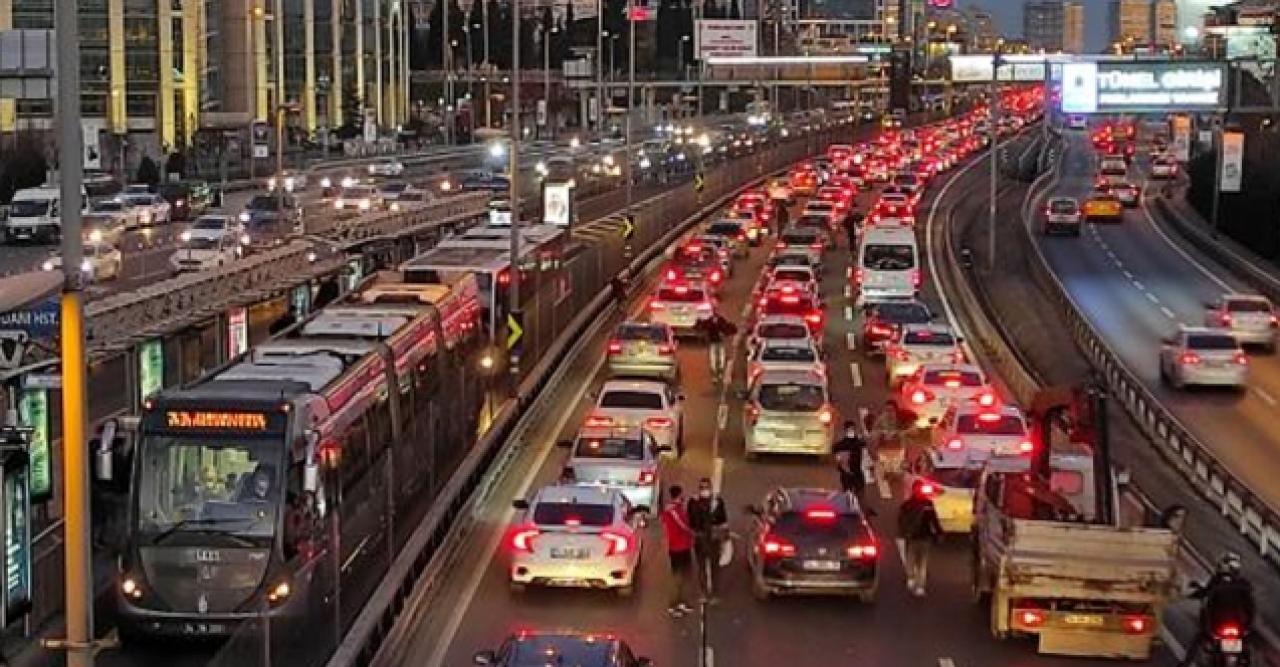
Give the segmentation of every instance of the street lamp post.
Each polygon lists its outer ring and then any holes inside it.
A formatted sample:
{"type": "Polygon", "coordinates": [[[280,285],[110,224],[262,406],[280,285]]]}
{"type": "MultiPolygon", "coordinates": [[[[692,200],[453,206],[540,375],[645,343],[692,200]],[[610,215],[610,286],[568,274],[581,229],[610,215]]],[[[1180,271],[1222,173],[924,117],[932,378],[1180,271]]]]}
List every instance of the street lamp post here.
{"type": "MultiPolygon", "coordinates": [[[[604,40],[610,36],[604,25],[603,0],[597,0],[596,5],[598,29],[597,34],[596,66],[597,84],[597,108],[596,129],[598,134],[603,134],[605,112],[604,91],[604,76],[603,72],[604,64],[604,40]]],[[[612,60],[610,66],[612,69],[612,60]]]]}
{"type": "Polygon", "coordinates": [[[543,123],[540,129],[545,131],[547,137],[552,136],[551,123],[551,85],[550,52],[551,37],[559,32],[555,27],[544,27],[543,33],[544,69],[544,83],[543,102],[544,106],[543,123]]]}
{"type": "Polygon", "coordinates": [[[510,263],[508,268],[510,279],[508,294],[508,311],[519,319],[521,278],[520,269],[520,225],[521,209],[520,160],[521,126],[520,63],[521,46],[520,41],[520,0],[511,0],[512,20],[512,51],[511,96],[512,104],[508,177],[511,220],[509,253],[510,263]]]}
{"type": "Polygon", "coordinates": [[[993,74],[989,104],[989,133],[991,138],[990,155],[989,216],[989,233],[988,268],[994,271],[996,259],[996,230],[997,208],[998,170],[999,123],[1001,102],[999,88],[999,68],[1002,62],[1002,45],[998,45],[993,57],[993,74]]]}
{"type": "Polygon", "coordinates": [[[630,217],[633,200],[633,179],[632,132],[633,112],[635,99],[636,23],[633,19],[632,5],[628,7],[627,17],[629,22],[627,26],[629,40],[627,102],[627,113],[624,125],[624,146],[626,183],[625,188],[625,206],[626,214],[630,217]]]}

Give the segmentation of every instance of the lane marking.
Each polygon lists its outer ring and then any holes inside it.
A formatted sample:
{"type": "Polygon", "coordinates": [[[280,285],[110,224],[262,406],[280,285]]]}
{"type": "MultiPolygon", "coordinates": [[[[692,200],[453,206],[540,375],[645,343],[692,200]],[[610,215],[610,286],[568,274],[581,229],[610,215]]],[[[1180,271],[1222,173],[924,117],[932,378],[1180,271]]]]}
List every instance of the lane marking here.
{"type": "Polygon", "coordinates": [[[879,495],[882,500],[893,500],[892,491],[884,471],[879,467],[875,467],[875,473],[876,483],[879,495]]]}
{"type": "Polygon", "coordinates": [[[859,363],[855,361],[850,364],[850,369],[854,388],[861,388],[863,383],[862,380],[862,376],[859,363]]]}
{"type": "Polygon", "coordinates": [[[1144,292],[1146,298],[1154,304],[1159,304],[1160,302],[1158,298],[1153,293],[1149,292],[1144,292]]]}
{"type": "Polygon", "coordinates": [[[1171,248],[1194,266],[1205,276],[1227,292],[1235,292],[1232,286],[1215,274],[1170,238],[1156,221],[1151,213],[1145,196],[1141,208],[1147,222],[1152,228],[1171,248]]]}
{"type": "Polygon", "coordinates": [[[846,305],[844,311],[845,319],[850,322],[854,321],[854,310],[852,306],[846,305]]]}
{"type": "Polygon", "coordinates": [[[857,334],[852,332],[846,334],[846,342],[848,350],[852,352],[857,350],[857,334]]]}
{"type": "Polygon", "coordinates": [[[955,663],[953,659],[949,657],[940,657],[938,660],[939,667],[955,667],[955,663]]]}
{"type": "Polygon", "coordinates": [[[750,298],[748,298],[741,311],[741,319],[745,320],[749,317],[751,310],[752,303],[750,298]]]}
{"type": "Polygon", "coordinates": [[[1127,270],[1125,270],[1122,272],[1126,279],[1133,280],[1135,276],[1134,275],[1133,273],[1127,270]]]}
{"type": "Polygon", "coordinates": [[[1139,281],[1133,279],[1131,282],[1135,288],[1141,291],[1146,291],[1145,285],[1139,281]]]}
{"type": "Polygon", "coordinates": [[[1167,307],[1161,305],[1160,309],[1163,314],[1169,319],[1176,320],[1177,318],[1175,313],[1167,307]]]}
{"type": "Polygon", "coordinates": [[[713,464],[711,478],[714,493],[720,494],[722,490],[724,461],[724,457],[718,457],[713,460],[713,464]]]}
{"type": "Polygon", "coordinates": [[[727,424],[728,410],[728,405],[725,403],[721,403],[718,407],[717,422],[718,430],[724,430],[727,424]]]}
{"type": "Polygon", "coordinates": [[[1266,391],[1260,388],[1254,387],[1253,391],[1268,404],[1273,407],[1277,405],[1277,400],[1266,391]]]}

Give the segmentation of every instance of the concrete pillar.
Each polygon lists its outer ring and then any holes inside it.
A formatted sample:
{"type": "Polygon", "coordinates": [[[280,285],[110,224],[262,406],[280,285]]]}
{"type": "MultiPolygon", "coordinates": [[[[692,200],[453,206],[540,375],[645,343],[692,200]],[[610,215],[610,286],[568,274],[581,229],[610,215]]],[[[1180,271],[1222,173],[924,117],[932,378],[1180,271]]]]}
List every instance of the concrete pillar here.
{"type": "Polygon", "coordinates": [[[126,80],[126,71],[124,25],[124,0],[108,0],[108,17],[109,63],[110,68],[109,79],[108,124],[112,133],[121,137],[127,133],[126,80]]]}
{"type": "MultiPolygon", "coordinates": [[[[16,100],[8,99],[0,99],[0,133],[14,132],[16,128],[16,100]]],[[[12,29],[12,0],[0,0],[0,30],[7,30],[12,29]]]]}
{"type": "Polygon", "coordinates": [[[206,28],[204,18],[204,0],[183,0],[183,62],[182,66],[183,78],[182,86],[185,139],[190,146],[199,123],[199,95],[203,62],[207,55],[202,43],[206,28]]]}
{"type": "MultiPolygon", "coordinates": [[[[355,11],[354,23],[356,27],[354,56],[356,60],[355,74],[356,78],[356,88],[363,108],[368,108],[370,101],[369,92],[366,87],[366,78],[365,65],[366,61],[364,37],[365,27],[365,22],[363,10],[363,0],[353,0],[355,11]]],[[[359,126],[363,128],[363,119],[355,119],[359,126]]]]}
{"type": "Polygon", "coordinates": [[[171,0],[156,0],[159,67],[158,72],[158,103],[156,107],[156,125],[163,152],[172,150],[176,142],[175,103],[175,89],[173,71],[174,52],[173,47],[173,16],[171,0]]]}
{"type": "Polygon", "coordinates": [[[343,124],[344,120],[342,116],[342,99],[345,91],[344,87],[342,67],[342,27],[344,18],[342,14],[343,0],[331,0],[331,43],[332,63],[330,79],[329,102],[329,126],[331,130],[343,124]]]}
{"type": "Polygon", "coordinates": [[[317,127],[316,88],[315,18],[315,0],[303,0],[304,46],[304,76],[301,99],[302,111],[306,130],[310,135],[317,127]]]}

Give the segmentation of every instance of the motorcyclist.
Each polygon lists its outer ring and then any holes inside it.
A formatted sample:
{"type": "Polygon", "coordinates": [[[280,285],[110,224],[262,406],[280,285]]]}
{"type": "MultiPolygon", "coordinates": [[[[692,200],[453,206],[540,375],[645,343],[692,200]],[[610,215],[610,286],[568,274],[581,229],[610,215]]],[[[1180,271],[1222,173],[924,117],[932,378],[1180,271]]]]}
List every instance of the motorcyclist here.
{"type": "Polygon", "coordinates": [[[1189,667],[1195,664],[1199,654],[1206,643],[1212,642],[1223,626],[1233,625],[1238,628],[1242,639],[1251,633],[1256,607],[1251,584],[1241,573],[1241,557],[1237,554],[1229,552],[1220,557],[1214,575],[1204,584],[1196,588],[1190,597],[1202,600],[1198,633],[1187,651],[1180,667],[1189,667]]]}

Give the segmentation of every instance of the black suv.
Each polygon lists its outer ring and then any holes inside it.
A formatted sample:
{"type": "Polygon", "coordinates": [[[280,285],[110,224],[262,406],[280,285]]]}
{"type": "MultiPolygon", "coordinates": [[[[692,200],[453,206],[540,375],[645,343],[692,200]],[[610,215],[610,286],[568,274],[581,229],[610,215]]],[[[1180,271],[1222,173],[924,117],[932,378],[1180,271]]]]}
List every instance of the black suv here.
{"type": "Polygon", "coordinates": [[[488,650],[475,653],[474,664],[502,667],[543,667],[550,664],[580,667],[648,667],[653,663],[648,658],[636,657],[626,642],[609,635],[578,633],[554,633],[522,632],[508,638],[497,651],[488,650]]]}

